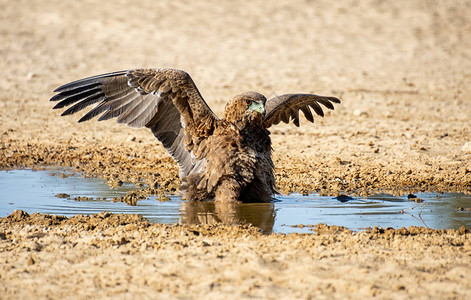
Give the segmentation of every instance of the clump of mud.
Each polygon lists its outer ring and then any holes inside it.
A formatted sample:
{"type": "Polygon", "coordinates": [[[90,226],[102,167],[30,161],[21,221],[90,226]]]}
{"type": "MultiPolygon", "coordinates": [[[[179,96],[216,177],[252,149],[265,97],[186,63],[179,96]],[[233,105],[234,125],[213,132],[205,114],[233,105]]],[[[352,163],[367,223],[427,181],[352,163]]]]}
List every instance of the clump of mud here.
{"type": "Polygon", "coordinates": [[[132,206],[136,206],[138,201],[147,199],[151,196],[156,196],[158,200],[162,202],[168,201],[171,199],[165,194],[171,191],[175,194],[176,188],[174,187],[169,190],[167,188],[163,188],[159,187],[154,188],[150,187],[141,189],[142,190],[129,191],[125,196],[112,198],[112,202],[122,202],[132,206]]]}
{"type": "MultiPolygon", "coordinates": [[[[183,231],[192,235],[217,236],[221,234],[239,234],[262,235],[259,228],[249,224],[233,225],[229,225],[221,223],[211,224],[179,225],[181,224],[159,224],[151,223],[146,219],[140,215],[130,214],[115,214],[107,212],[85,216],[80,214],[69,218],[63,216],[35,213],[31,215],[24,211],[20,210],[15,210],[12,214],[0,219],[0,224],[37,225],[57,226],[70,225],[74,226],[80,229],[90,230],[122,226],[127,225],[135,225],[142,228],[153,227],[157,227],[164,228],[171,231],[183,231]]],[[[433,229],[422,227],[410,226],[412,227],[399,229],[374,227],[363,231],[362,234],[367,234],[372,238],[396,236],[439,235],[465,235],[471,233],[470,229],[463,226],[457,230],[449,229],[433,229]]],[[[314,232],[321,235],[329,235],[344,234],[353,235],[358,234],[343,226],[329,225],[321,223],[314,225],[296,225],[299,227],[308,227],[314,232]]],[[[283,237],[286,234],[278,234],[283,237]]]]}
{"type": "Polygon", "coordinates": [[[105,212],[86,216],[81,214],[68,218],[63,216],[35,213],[31,215],[24,211],[16,209],[13,213],[6,217],[0,219],[0,224],[14,224],[23,226],[30,225],[63,226],[73,226],[80,230],[100,230],[104,228],[114,228],[127,225],[135,225],[127,228],[133,229],[150,227],[159,228],[163,228],[169,231],[180,231],[186,234],[198,236],[200,235],[211,236],[217,236],[221,234],[241,235],[245,234],[256,235],[260,235],[260,229],[249,224],[235,225],[229,225],[220,223],[216,224],[188,225],[172,224],[157,224],[151,223],[146,219],[140,215],[130,214],[116,214],[105,212]]]}
{"type": "Polygon", "coordinates": [[[86,216],[80,214],[69,218],[63,216],[35,213],[30,215],[26,212],[21,210],[15,210],[13,213],[6,217],[0,219],[0,223],[13,223],[21,225],[45,225],[49,226],[60,225],[72,225],[82,229],[91,229],[112,226],[118,226],[130,224],[137,224],[146,226],[150,223],[145,218],[139,215],[125,214],[114,214],[107,212],[86,216]]]}

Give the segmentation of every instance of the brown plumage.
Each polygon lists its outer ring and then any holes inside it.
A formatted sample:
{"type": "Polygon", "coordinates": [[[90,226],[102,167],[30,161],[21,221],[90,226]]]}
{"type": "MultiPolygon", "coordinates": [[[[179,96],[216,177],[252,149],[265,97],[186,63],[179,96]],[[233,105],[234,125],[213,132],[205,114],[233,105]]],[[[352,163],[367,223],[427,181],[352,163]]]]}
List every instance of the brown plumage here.
{"type": "Polygon", "coordinates": [[[138,69],[133,70],[110,73],[83,79],[64,85],[54,91],[59,93],[50,99],[58,102],[53,108],[61,108],[71,105],[62,115],[73,114],[93,104],[98,104],[83,116],[78,122],[87,121],[100,114],[99,121],[117,117],[117,123],[124,123],[135,128],[148,127],[178,164],[182,184],[180,188],[185,199],[194,200],[214,200],[218,202],[268,202],[272,200],[272,195],[276,193],[273,163],[271,157],[271,143],[268,128],[281,122],[287,123],[291,120],[299,127],[299,110],[303,112],[307,120],[313,122],[312,108],[316,114],[323,116],[323,110],[319,104],[334,110],[333,103],[340,103],[340,99],[309,94],[291,94],[283,95],[267,100],[261,93],[249,92],[235,96],[226,105],[223,119],[219,119],[211,110],[202,97],[189,75],[184,71],[172,69],[138,69]]]}

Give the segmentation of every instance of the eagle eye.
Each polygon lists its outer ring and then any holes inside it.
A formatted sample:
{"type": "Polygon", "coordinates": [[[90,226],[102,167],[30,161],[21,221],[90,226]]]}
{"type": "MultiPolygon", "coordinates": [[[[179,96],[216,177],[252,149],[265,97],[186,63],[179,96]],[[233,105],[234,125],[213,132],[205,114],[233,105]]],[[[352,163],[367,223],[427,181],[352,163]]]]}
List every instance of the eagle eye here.
{"type": "Polygon", "coordinates": [[[253,102],[253,100],[246,100],[247,105],[251,105],[253,102]]]}

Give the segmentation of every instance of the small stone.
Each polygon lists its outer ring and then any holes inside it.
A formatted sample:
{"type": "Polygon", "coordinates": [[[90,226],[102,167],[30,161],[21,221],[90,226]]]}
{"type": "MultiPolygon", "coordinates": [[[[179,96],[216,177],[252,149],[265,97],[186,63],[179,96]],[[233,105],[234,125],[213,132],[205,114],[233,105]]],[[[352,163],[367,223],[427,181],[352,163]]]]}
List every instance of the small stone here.
{"type": "Polygon", "coordinates": [[[27,77],[27,80],[31,80],[36,77],[37,77],[37,74],[34,72],[29,72],[26,77],[27,77]]]}
{"type": "Polygon", "coordinates": [[[26,265],[30,266],[34,264],[35,264],[35,260],[31,257],[33,256],[29,256],[26,261],[26,265]]]}
{"type": "Polygon", "coordinates": [[[463,146],[461,150],[465,152],[470,152],[471,154],[471,142],[466,142],[463,146]]]}
{"type": "Polygon", "coordinates": [[[158,197],[158,201],[161,202],[167,202],[171,200],[169,196],[168,198],[168,196],[163,194],[159,194],[158,197]]]}
{"type": "Polygon", "coordinates": [[[359,116],[363,116],[367,117],[368,115],[369,114],[365,111],[359,109],[356,109],[353,111],[353,115],[359,117],[359,116]]]}
{"type": "Polygon", "coordinates": [[[335,198],[336,199],[341,202],[344,203],[355,199],[347,195],[340,195],[335,198]]]}
{"type": "Polygon", "coordinates": [[[402,291],[400,290],[404,290],[407,288],[403,285],[398,285],[396,286],[396,290],[402,291]]]}
{"type": "Polygon", "coordinates": [[[69,194],[65,193],[60,193],[56,194],[56,197],[59,198],[69,198],[70,196],[69,194]]]}

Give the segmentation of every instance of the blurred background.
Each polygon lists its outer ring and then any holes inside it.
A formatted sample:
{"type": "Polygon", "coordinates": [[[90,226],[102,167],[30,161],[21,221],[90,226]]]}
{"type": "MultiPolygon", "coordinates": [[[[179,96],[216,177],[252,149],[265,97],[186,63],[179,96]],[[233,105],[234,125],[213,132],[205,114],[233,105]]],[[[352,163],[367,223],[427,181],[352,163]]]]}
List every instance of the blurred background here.
{"type": "MultiPolygon", "coordinates": [[[[0,0],[0,119],[4,153],[16,147],[19,152],[34,153],[35,145],[61,145],[68,142],[73,146],[120,145],[136,150],[134,140],[153,147],[158,155],[165,155],[158,142],[145,130],[138,131],[118,125],[113,122],[76,124],[79,116],[60,118],[48,100],[59,85],[84,77],[108,72],[142,67],[157,68],[169,67],[183,69],[189,73],[211,107],[220,116],[227,98],[244,91],[255,90],[269,97],[289,92],[305,92],[341,97],[342,103],[327,118],[315,120],[319,126],[301,124],[301,130],[286,124],[272,129],[277,167],[290,170],[285,158],[293,162],[292,169],[298,169],[310,160],[309,172],[321,167],[318,163],[326,161],[340,170],[349,167],[349,161],[360,168],[372,164],[371,173],[404,171],[432,180],[439,170],[453,171],[447,175],[452,182],[459,176],[469,181],[471,169],[471,146],[465,147],[471,136],[471,1],[396,0],[338,1],[317,0],[271,1],[150,1],[112,1],[0,0]]],[[[326,176],[312,173],[309,178],[326,176]]],[[[336,176],[344,178],[345,174],[340,171],[336,176]]]]}
{"type": "Polygon", "coordinates": [[[36,93],[48,91],[60,84],[85,76],[138,67],[170,67],[184,69],[192,75],[200,89],[214,101],[226,98],[241,90],[256,89],[268,95],[289,91],[327,92],[357,89],[409,89],[414,91],[441,88],[470,81],[471,29],[470,1],[389,1],[385,0],[351,1],[240,1],[83,1],[30,1],[2,1],[0,14],[1,66],[4,73],[0,80],[3,97],[12,96],[28,83],[28,91],[33,86],[36,93]]]}

